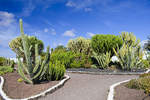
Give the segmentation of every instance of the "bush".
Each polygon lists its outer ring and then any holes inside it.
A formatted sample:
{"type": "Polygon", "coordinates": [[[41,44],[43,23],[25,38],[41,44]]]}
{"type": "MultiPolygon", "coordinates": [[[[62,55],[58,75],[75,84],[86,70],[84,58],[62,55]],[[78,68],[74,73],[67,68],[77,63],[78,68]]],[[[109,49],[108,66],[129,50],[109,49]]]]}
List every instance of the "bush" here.
{"type": "Polygon", "coordinates": [[[9,66],[0,66],[0,75],[3,75],[10,72],[13,72],[13,68],[9,66]]]}
{"type": "Polygon", "coordinates": [[[63,62],[63,63],[65,67],[65,68],[69,68],[75,57],[75,54],[74,53],[70,51],[58,50],[51,53],[50,61],[53,62],[58,61],[63,62]]]}
{"type": "Polygon", "coordinates": [[[102,34],[98,34],[94,36],[93,35],[91,43],[93,51],[99,55],[100,54],[105,53],[106,55],[106,52],[111,52],[111,56],[115,55],[114,54],[113,48],[115,48],[116,49],[118,44],[119,48],[121,47],[123,42],[121,38],[121,37],[113,35],[106,35],[102,34]]]}
{"type": "Polygon", "coordinates": [[[3,66],[6,61],[6,58],[2,57],[0,57],[0,66],[3,66]]]}
{"type": "Polygon", "coordinates": [[[63,63],[66,69],[67,68],[77,68],[84,67],[89,68],[91,64],[91,61],[89,57],[87,57],[89,56],[81,53],[75,53],[71,51],[58,50],[53,52],[52,52],[50,61],[52,62],[59,61],[63,63]]]}
{"type": "Polygon", "coordinates": [[[50,62],[49,71],[50,78],[49,76],[50,80],[60,80],[64,77],[65,71],[65,66],[63,65],[64,64],[59,61],[57,61],[53,62],[54,63],[50,62]]]}
{"type": "Polygon", "coordinates": [[[139,76],[140,78],[145,77],[150,77],[150,73],[145,73],[143,74],[142,74],[139,76]]]}
{"type": "Polygon", "coordinates": [[[134,79],[128,82],[126,86],[129,88],[136,89],[143,89],[144,90],[146,94],[150,94],[150,77],[142,77],[138,79],[134,79]]]}
{"type": "Polygon", "coordinates": [[[149,68],[150,66],[149,61],[147,60],[142,60],[143,65],[144,63],[144,68],[149,68]]]}
{"type": "Polygon", "coordinates": [[[97,53],[93,52],[93,56],[92,56],[97,62],[96,66],[98,67],[96,68],[105,69],[109,67],[110,60],[111,59],[110,55],[111,57],[110,52],[106,52],[106,54],[104,53],[98,55],[97,53]]]}

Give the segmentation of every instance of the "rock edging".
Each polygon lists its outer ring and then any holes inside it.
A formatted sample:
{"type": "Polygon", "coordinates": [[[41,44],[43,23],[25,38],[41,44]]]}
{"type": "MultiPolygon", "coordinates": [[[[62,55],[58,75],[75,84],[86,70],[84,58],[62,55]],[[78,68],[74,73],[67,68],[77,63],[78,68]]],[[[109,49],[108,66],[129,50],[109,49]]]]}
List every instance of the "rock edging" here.
{"type": "Polygon", "coordinates": [[[139,75],[144,73],[142,72],[97,72],[83,71],[66,71],[69,73],[73,73],[86,74],[100,75],[139,75]]]}
{"type": "Polygon", "coordinates": [[[59,88],[63,86],[66,81],[70,79],[71,78],[67,75],[65,75],[65,78],[59,82],[59,83],[52,87],[43,92],[41,92],[41,93],[27,98],[19,99],[15,99],[9,98],[3,90],[4,80],[4,79],[1,75],[0,78],[1,79],[0,86],[0,94],[4,100],[31,100],[36,99],[40,97],[44,96],[48,93],[52,93],[59,88]]]}
{"type": "MultiPolygon", "coordinates": [[[[114,84],[110,86],[108,95],[107,100],[114,100],[114,95],[115,91],[114,91],[116,86],[117,86],[123,83],[130,81],[131,79],[123,81],[122,81],[114,84]]],[[[143,73],[149,73],[150,71],[150,69],[148,69],[148,70],[143,73]]]]}

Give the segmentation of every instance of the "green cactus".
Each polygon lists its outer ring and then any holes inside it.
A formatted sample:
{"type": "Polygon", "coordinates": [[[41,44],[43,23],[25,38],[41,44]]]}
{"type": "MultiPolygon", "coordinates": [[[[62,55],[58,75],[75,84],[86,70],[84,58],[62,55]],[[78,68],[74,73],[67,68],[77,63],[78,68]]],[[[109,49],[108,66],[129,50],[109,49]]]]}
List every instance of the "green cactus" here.
{"type": "Polygon", "coordinates": [[[45,58],[42,62],[41,59],[39,55],[38,48],[38,44],[35,45],[35,65],[32,64],[31,51],[32,46],[29,45],[29,41],[28,36],[24,34],[22,22],[21,18],[20,20],[20,25],[21,37],[23,45],[23,47],[22,52],[23,52],[25,56],[26,62],[25,64],[22,62],[21,61],[20,57],[21,58],[18,54],[18,71],[20,75],[27,83],[34,84],[40,81],[45,79],[45,74],[46,76],[49,67],[50,55],[49,51],[49,47],[47,47],[47,50],[45,58]],[[27,74],[26,76],[24,72],[28,73],[27,74]]]}
{"type": "Polygon", "coordinates": [[[67,45],[69,49],[75,53],[82,53],[88,55],[90,55],[92,51],[91,44],[91,40],[90,39],[86,39],[82,37],[79,37],[73,40],[69,40],[68,44],[67,45]]]}
{"type": "Polygon", "coordinates": [[[97,53],[93,52],[93,56],[92,57],[97,61],[98,65],[97,67],[100,68],[104,69],[108,67],[109,67],[109,65],[111,58],[111,53],[110,52],[106,52],[106,54],[104,53],[98,55],[97,53]]]}

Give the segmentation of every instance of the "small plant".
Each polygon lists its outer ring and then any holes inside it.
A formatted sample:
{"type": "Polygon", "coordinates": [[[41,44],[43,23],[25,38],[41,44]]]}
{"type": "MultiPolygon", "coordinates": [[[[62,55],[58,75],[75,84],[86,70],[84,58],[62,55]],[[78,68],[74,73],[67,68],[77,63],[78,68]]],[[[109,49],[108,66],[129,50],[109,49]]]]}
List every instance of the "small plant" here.
{"type": "Polygon", "coordinates": [[[139,76],[140,78],[145,77],[150,77],[150,73],[145,73],[143,74],[142,74],[139,76]]]}
{"type": "MultiPolygon", "coordinates": [[[[104,53],[98,55],[97,53],[93,52],[93,56],[92,56],[97,62],[97,67],[103,69],[105,69],[109,67],[109,65],[111,58],[111,53],[110,52],[106,52],[106,54],[104,53]]],[[[94,67],[94,66],[93,65],[93,67],[94,67]]]]}
{"type": "Polygon", "coordinates": [[[64,64],[58,61],[54,61],[56,62],[51,63],[53,62],[51,62],[50,61],[49,72],[50,77],[49,75],[50,80],[60,80],[64,77],[65,71],[65,66],[63,65],[64,64]]]}
{"type": "Polygon", "coordinates": [[[10,72],[13,72],[13,68],[10,66],[0,66],[0,75],[3,75],[10,72]]]}
{"type": "Polygon", "coordinates": [[[137,79],[134,79],[130,81],[126,84],[126,87],[134,89],[143,89],[144,90],[146,94],[150,94],[150,77],[144,77],[146,76],[142,77],[144,76],[141,77],[137,79]]]}
{"type": "Polygon", "coordinates": [[[17,81],[21,83],[22,81],[23,83],[23,79],[21,78],[20,77],[17,81]]]}

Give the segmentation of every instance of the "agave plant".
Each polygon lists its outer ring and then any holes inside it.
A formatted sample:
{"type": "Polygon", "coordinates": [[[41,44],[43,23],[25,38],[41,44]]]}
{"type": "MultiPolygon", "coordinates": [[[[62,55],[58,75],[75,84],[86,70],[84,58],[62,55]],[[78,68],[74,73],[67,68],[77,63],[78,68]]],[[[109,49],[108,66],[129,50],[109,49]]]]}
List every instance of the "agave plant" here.
{"type": "Polygon", "coordinates": [[[41,57],[39,55],[38,44],[35,45],[35,62],[33,65],[32,60],[33,62],[31,55],[31,50],[32,46],[30,44],[29,46],[29,41],[28,36],[24,34],[22,22],[22,19],[20,19],[20,25],[21,37],[23,45],[23,49],[21,48],[20,48],[23,53],[24,53],[25,57],[26,64],[25,62],[24,64],[21,60],[21,58],[18,54],[18,72],[20,75],[24,80],[25,81],[28,83],[33,84],[38,83],[40,81],[45,79],[46,77],[47,72],[48,74],[47,70],[48,72],[50,58],[49,47],[47,47],[47,50],[46,55],[44,60],[41,60],[41,57]],[[28,74],[25,74],[26,73],[28,74]]]}
{"type": "Polygon", "coordinates": [[[119,47],[117,50],[113,49],[115,53],[115,54],[119,60],[119,62],[121,66],[122,69],[125,70],[130,70],[134,69],[143,68],[142,57],[143,59],[143,53],[138,47],[134,47],[127,45],[124,43],[122,47],[122,48],[119,49],[119,47]]]}
{"type": "MultiPolygon", "coordinates": [[[[109,64],[111,60],[111,53],[110,52],[106,52],[106,55],[105,53],[99,54],[98,54],[94,52],[93,51],[93,56],[92,57],[97,61],[98,65],[97,67],[100,68],[104,69],[110,66],[109,65],[109,64]]],[[[94,66],[93,65],[93,67],[94,67],[94,66]]]]}

